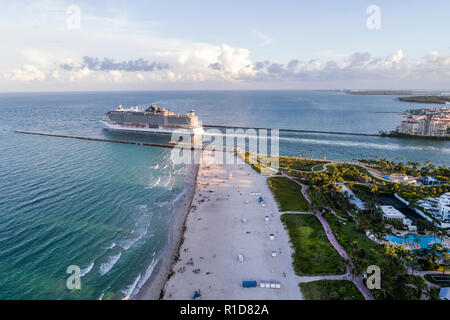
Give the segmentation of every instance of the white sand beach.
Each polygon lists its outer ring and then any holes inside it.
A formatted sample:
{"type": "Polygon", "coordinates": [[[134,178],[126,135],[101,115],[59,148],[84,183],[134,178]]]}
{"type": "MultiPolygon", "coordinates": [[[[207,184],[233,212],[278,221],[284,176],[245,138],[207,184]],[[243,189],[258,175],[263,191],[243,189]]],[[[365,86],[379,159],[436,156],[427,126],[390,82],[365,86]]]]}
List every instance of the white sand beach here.
{"type": "Polygon", "coordinates": [[[163,299],[192,299],[195,291],[201,289],[203,299],[303,299],[293,268],[288,234],[280,220],[280,214],[266,182],[266,177],[257,173],[248,165],[237,159],[239,164],[225,165],[211,163],[212,157],[208,151],[204,151],[198,174],[197,185],[191,209],[187,218],[183,242],[180,248],[178,261],[173,265],[172,275],[165,286],[163,299]],[[281,282],[281,289],[259,287],[261,280],[281,282]],[[259,283],[257,288],[243,288],[241,282],[245,280],[255,280],[259,283]],[[264,198],[265,206],[260,205],[259,196],[264,198]],[[243,256],[243,262],[239,261],[239,255],[243,256]],[[270,234],[274,234],[274,239],[270,240],[270,234]],[[271,255],[276,251],[276,257],[271,255]],[[267,222],[265,216],[269,217],[267,222]],[[197,273],[192,272],[199,269],[197,273]]]}

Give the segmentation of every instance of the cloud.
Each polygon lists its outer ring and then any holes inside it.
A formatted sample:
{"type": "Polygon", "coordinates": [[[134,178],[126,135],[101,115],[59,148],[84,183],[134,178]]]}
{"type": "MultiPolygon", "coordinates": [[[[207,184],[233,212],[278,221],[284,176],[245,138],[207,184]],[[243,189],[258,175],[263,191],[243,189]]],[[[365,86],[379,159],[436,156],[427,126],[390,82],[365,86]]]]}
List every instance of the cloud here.
{"type": "Polygon", "coordinates": [[[287,66],[288,69],[294,69],[299,65],[300,61],[296,59],[294,59],[290,61],[287,66]]]}
{"type": "Polygon", "coordinates": [[[273,63],[267,68],[267,72],[272,73],[282,73],[284,70],[284,68],[282,64],[278,63],[273,63]]]}
{"type": "Polygon", "coordinates": [[[389,55],[386,59],[387,62],[397,63],[401,62],[404,56],[403,51],[401,48],[400,50],[399,50],[393,54],[389,55]]]}
{"type": "Polygon", "coordinates": [[[137,72],[137,71],[144,72],[148,72],[156,70],[164,70],[169,68],[169,65],[167,63],[155,62],[149,63],[148,61],[141,58],[134,60],[124,61],[120,62],[116,62],[112,59],[106,58],[101,59],[96,57],[84,56],[83,61],[80,65],[68,64],[61,64],[60,68],[67,71],[83,69],[86,68],[90,70],[97,71],[107,71],[105,72],[114,71],[137,72]]]}
{"type": "Polygon", "coordinates": [[[13,70],[11,73],[5,73],[4,77],[13,81],[22,81],[26,82],[38,80],[41,81],[46,79],[46,74],[38,69],[38,68],[32,65],[24,65],[22,68],[13,70]]]}
{"type": "Polygon", "coordinates": [[[348,59],[350,64],[349,63],[349,67],[355,67],[360,66],[364,64],[369,61],[371,57],[370,53],[366,52],[367,53],[356,52],[352,54],[351,54],[348,59]]]}
{"type": "Polygon", "coordinates": [[[256,73],[250,77],[243,77],[243,80],[248,81],[272,82],[287,81],[289,82],[328,83],[340,81],[343,87],[347,86],[351,81],[356,81],[353,83],[377,83],[385,85],[385,80],[401,81],[405,83],[412,81],[420,82],[426,79],[432,78],[435,81],[439,79],[448,81],[450,76],[450,56],[441,56],[436,51],[431,52],[423,58],[419,60],[407,60],[404,55],[401,49],[384,57],[374,57],[369,53],[355,52],[344,57],[340,61],[330,60],[323,62],[317,59],[311,59],[307,62],[303,62],[297,59],[290,60],[286,65],[279,63],[267,61],[255,63],[253,69],[256,73]]]}
{"type": "Polygon", "coordinates": [[[39,65],[26,64],[9,72],[0,74],[0,79],[27,82],[31,84],[38,82],[45,83],[50,81],[60,84],[66,83],[69,87],[79,85],[103,85],[103,89],[115,85],[126,86],[143,85],[162,83],[194,86],[199,83],[203,85],[218,83],[225,84],[248,84],[249,88],[260,85],[266,86],[288,84],[293,86],[303,84],[309,86],[325,87],[333,84],[333,88],[376,84],[380,87],[400,83],[405,87],[410,83],[431,83],[435,86],[449,84],[450,74],[450,56],[441,55],[435,50],[418,59],[408,59],[401,49],[384,56],[374,56],[367,52],[355,52],[325,60],[317,58],[302,60],[294,58],[284,63],[268,60],[253,62],[248,49],[228,46],[224,44],[219,46],[205,43],[188,46],[181,46],[169,51],[152,53],[150,61],[142,59],[119,61],[109,58],[97,58],[93,56],[83,56],[81,62],[73,63],[78,59],[68,58],[66,63],[53,63],[52,68],[39,65]]]}
{"type": "Polygon", "coordinates": [[[222,70],[222,65],[220,63],[216,62],[217,63],[213,63],[208,66],[208,68],[215,70],[222,70]]]}
{"type": "Polygon", "coordinates": [[[109,73],[114,82],[123,82],[123,77],[121,72],[117,70],[113,70],[109,71],[109,73]]]}

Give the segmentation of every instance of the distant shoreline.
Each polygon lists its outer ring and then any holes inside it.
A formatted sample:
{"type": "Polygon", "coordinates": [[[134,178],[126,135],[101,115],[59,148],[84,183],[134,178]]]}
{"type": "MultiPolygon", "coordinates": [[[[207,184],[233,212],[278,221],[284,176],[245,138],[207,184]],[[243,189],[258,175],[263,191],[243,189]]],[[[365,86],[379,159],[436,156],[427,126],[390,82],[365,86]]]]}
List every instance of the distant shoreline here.
{"type": "Polygon", "coordinates": [[[401,97],[396,100],[398,100],[404,102],[424,103],[425,104],[437,104],[444,105],[450,102],[450,96],[427,95],[421,95],[423,96],[405,97],[401,97]]]}
{"type": "Polygon", "coordinates": [[[436,94],[432,92],[420,91],[399,90],[348,90],[344,91],[345,94],[364,95],[419,95],[436,94]]]}

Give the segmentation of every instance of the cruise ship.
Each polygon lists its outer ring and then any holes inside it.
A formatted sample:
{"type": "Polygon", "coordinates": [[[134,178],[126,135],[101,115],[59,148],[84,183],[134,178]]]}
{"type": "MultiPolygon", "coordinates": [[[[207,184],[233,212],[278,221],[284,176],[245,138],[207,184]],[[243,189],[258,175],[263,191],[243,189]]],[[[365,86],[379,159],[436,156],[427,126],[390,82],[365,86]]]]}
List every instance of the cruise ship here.
{"type": "Polygon", "coordinates": [[[138,108],[139,107],[123,108],[121,104],[117,109],[110,111],[105,114],[104,119],[100,121],[106,129],[123,131],[144,132],[164,134],[173,134],[171,133],[196,135],[203,134],[204,131],[202,127],[199,123],[198,118],[192,110],[185,115],[176,114],[164,108],[159,108],[153,104],[145,111],[138,108]]]}

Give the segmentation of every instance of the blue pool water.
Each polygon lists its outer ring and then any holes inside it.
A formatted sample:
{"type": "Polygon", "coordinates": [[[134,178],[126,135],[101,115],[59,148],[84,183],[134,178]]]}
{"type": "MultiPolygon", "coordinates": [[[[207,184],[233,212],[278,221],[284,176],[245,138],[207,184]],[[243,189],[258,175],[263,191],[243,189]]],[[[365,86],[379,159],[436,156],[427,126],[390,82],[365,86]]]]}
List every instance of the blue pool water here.
{"type": "Polygon", "coordinates": [[[417,243],[423,248],[429,247],[429,245],[435,242],[440,243],[442,242],[442,240],[438,238],[430,236],[426,236],[412,235],[411,234],[406,237],[401,237],[393,235],[387,235],[385,239],[388,241],[393,242],[397,244],[400,244],[404,242],[404,241],[408,241],[417,243]]]}

